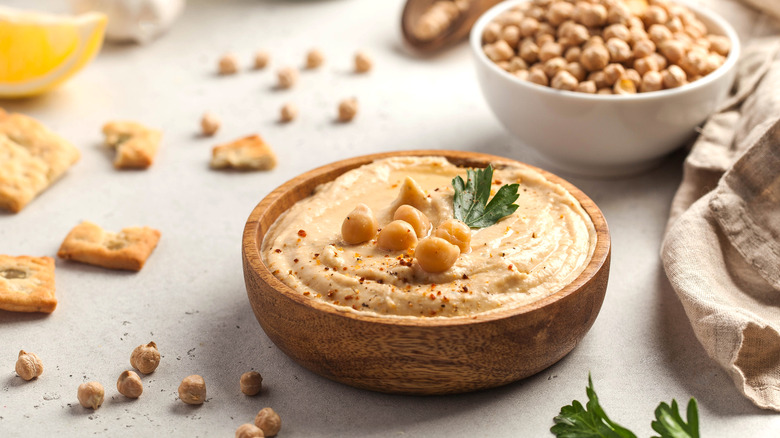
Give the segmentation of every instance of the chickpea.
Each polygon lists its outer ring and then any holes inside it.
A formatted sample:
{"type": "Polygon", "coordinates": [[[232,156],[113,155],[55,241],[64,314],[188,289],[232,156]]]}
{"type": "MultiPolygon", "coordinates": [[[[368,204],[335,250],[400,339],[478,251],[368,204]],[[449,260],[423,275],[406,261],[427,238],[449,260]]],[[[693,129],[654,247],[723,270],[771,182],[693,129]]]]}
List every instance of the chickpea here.
{"type": "Polygon", "coordinates": [[[695,39],[703,37],[707,33],[707,29],[705,25],[699,20],[694,18],[685,24],[685,32],[693,38],[695,39]]]}
{"type": "Polygon", "coordinates": [[[229,53],[224,55],[219,59],[218,66],[218,71],[220,75],[227,75],[234,74],[238,72],[238,60],[236,56],[229,53]]]}
{"type": "Polygon", "coordinates": [[[530,37],[534,35],[538,31],[539,27],[539,23],[536,19],[529,17],[525,17],[520,23],[519,27],[521,32],[521,35],[525,37],[530,37]]]}
{"type": "Polygon", "coordinates": [[[511,73],[519,79],[524,81],[528,79],[529,75],[529,71],[527,70],[517,70],[511,73]]]}
{"type": "Polygon", "coordinates": [[[649,71],[643,75],[641,84],[640,89],[641,92],[647,92],[658,91],[663,89],[663,81],[661,73],[657,71],[649,71]]]}
{"type": "Polygon", "coordinates": [[[581,14],[578,21],[582,24],[588,27],[592,27],[601,26],[606,23],[608,14],[606,8],[600,4],[592,4],[581,10],[581,14]]]}
{"type": "Polygon", "coordinates": [[[627,25],[628,26],[630,30],[646,30],[644,23],[641,19],[641,18],[634,16],[633,16],[629,18],[627,25]]]}
{"type": "Polygon", "coordinates": [[[213,113],[207,112],[203,114],[200,122],[203,136],[212,136],[219,130],[220,126],[220,121],[213,113]]]}
{"type": "Polygon", "coordinates": [[[537,35],[534,39],[535,43],[541,48],[543,46],[548,43],[555,43],[555,39],[554,35],[546,34],[537,34],[537,35]]]}
{"type": "Polygon", "coordinates": [[[270,407],[266,407],[259,411],[254,420],[254,424],[263,431],[265,437],[272,437],[278,434],[282,425],[279,415],[270,407]]]}
{"type": "Polygon", "coordinates": [[[682,42],[675,40],[669,39],[671,40],[662,41],[658,47],[661,54],[665,57],[672,63],[678,63],[685,55],[685,49],[682,42]]]}
{"type": "Polygon", "coordinates": [[[404,180],[399,192],[399,195],[394,202],[398,205],[408,204],[420,210],[424,209],[425,207],[429,205],[429,201],[425,192],[413,178],[407,176],[404,180]]]}
{"type": "Polygon", "coordinates": [[[578,83],[578,81],[572,74],[565,70],[561,70],[552,78],[551,85],[552,88],[557,89],[570,91],[574,91],[578,83]]]}
{"type": "Polygon", "coordinates": [[[530,8],[525,12],[526,16],[533,18],[540,22],[545,18],[545,11],[542,7],[535,6],[530,8]]]}
{"type": "Polygon", "coordinates": [[[543,35],[548,35],[554,38],[556,34],[556,28],[551,25],[548,23],[544,22],[540,22],[539,27],[539,28],[535,34],[537,38],[543,35]]]}
{"type": "Polygon", "coordinates": [[[450,243],[457,246],[461,253],[468,253],[471,249],[471,229],[464,223],[456,219],[449,219],[438,226],[432,234],[432,236],[442,238],[446,240],[450,243]]]}
{"type": "Polygon", "coordinates": [[[603,38],[607,40],[607,41],[612,38],[616,38],[623,41],[627,42],[631,40],[631,34],[629,30],[625,25],[621,24],[614,24],[605,28],[603,34],[603,38]]]}
{"type": "Polygon", "coordinates": [[[537,69],[529,70],[529,74],[527,80],[533,83],[544,86],[548,86],[549,80],[547,76],[543,70],[537,69]]]}
{"type": "Polygon", "coordinates": [[[509,11],[505,12],[498,17],[497,18],[498,23],[504,26],[518,26],[524,17],[524,15],[522,12],[514,11],[509,11]]]}
{"type": "Polygon", "coordinates": [[[574,6],[570,3],[562,1],[556,1],[551,5],[547,11],[546,16],[547,20],[550,24],[554,26],[558,26],[565,21],[572,17],[574,6]]]}
{"type": "Polygon", "coordinates": [[[25,350],[20,350],[17,361],[15,365],[15,371],[20,377],[26,381],[29,381],[40,376],[43,372],[43,367],[42,362],[36,354],[23,351],[25,350]]]}
{"type": "Polygon", "coordinates": [[[434,273],[444,272],[455,264],[460,253],[458,246],[453,244],[442,238],[438,237],[428,237],[421,240],[415,249],[414,257],[422,269],[427,272],[434,273]]]}
{"type": "Polygon", "coordinates": [[[580,62],[588,71],[594,71],[601,70],[606,67],[610,59],[610,54],[606,47],[601,45],[593,45],[583,50],[580,62]]]}
{"type": "Polygon", "coordinates": [[[500,68],[508,72],[510,71],[510,63],[507,61],[501,61],[496,63],[495,64],[500,68]]]}
{"type": "Polygon", "coordinates": [[[702,74],[706,67],[706,60],[707,56],[706,52],[691,50],[679,60],[678,65],[684,70],[688,77],[694,76],[702,74]]]}
{"type": "Polygon", "coordinates": [[[637,90],[635,85],[633,81],[625,77],[623,77],[616,81],[614,85],[613,90],[614,94],[619,94],[623,95],[628,94],[636,94],[637,90]]]}
{"type": "Polygon", "coordinates": [[[338,120],[343,123],[350,122],[356,116],[358,109],[358,103],[356,98],[348,98],[341,101],[338,106],[338,120]]]}
{"type": "Polygon", "coordinates": [[[515,56],[509,62],[509,71],[511,72],[515,72],[521,70],[526,70],[528,69],[528,65],[522,58],[515,56]]]}
{"type": "Polygon", "coordinates": [[[587,73],[584,67],[578,62],[569,62],[566,67],[566,71],[572,75],[578,81],[583,81],[587,78],[587,73]]]}
{"type": "Polygon", "coordinates": [[[428,234],[431,227],[430,221],[426,215],[419,210],[412,206],[404,204],[397,208],[393,216],[393,220],[401,220],[406,222],[411,225],[414,230],[417,237],[421,238],[428,234]]]}
{"type": "Polygon", "coordinates": [[[519,54],[522,59],[529,63],[537,62],[539,55],[539,46],[531,40],[524,40],[520,45],[519,54]]]}
{"type": "Polygon", "coordinates": [[[563,49],[561,45],[557,43],[553,42],[548,42],[541,46],[539,53],[539,60],[542,62],[546,62],[553,58],[560,57],[563,53],[563,49]]]}
{"type": "Polygon", "coordinates": [[[612,24],[626,24],[628,20],[631,15],[630,9],[623,3],[616,3],[613,5],[611,5],[608,9],[607,21],[612,24]]]}
{"type": "Polygon", "coordinates": [[[358,73],[365,73],[370,71],[373,66],[373,62],[370,56],[366,53],[362,51],[358,51],[355,55],[354,59],[355,71],[358,73]]]}
{"type": "Polygon", "coordinates": [[[277,71],[278,87],[282,89],[287,89],[291,88],[295,85],[298,80],[298,70],[293,67],[283,67],[277,71]]]}
{"type": "Polygon", "coordinates": [[[587,80],[594,82],[597,88],[600,89],[605,88],[611,86],[607,82],[606,75],[603,70],[599,71],[593,72],[588,75],[587,80]]]}
{"type": "Polygon", "coordinates": [[[510,59],[514,56],[514,51],[510,45],[506,41],[502,40],[499,40],[494,43],[487,45],[483,47],[484,52],[491,60],[495,62],[506,61],[510,59]]]}
{"type": "Polygon", "coordinates": [[[135,372],[127,370],[121,373],[117,381],[117,389],[119,393],[129,398],[137,398],[143,393],[143,385],[141,379],[135,372]]]}
{"type": "Polygon", "coordinates": [[[605,42],[603,38],[599,35],[592,35],[588,40],[583,46],[583,50],[588,48],[592,46],[604,46],[605,42]]]}
{"type": "Polygon", "coordinates": [[[262,50],[255,52],[254,59],[254,69],[262,69],[266,67],[270,60],[270,55],[267,51],[262,50]]]}
{"type": "Polygon", "coordinates": [[[616,38],[612,38],[606,41],[606,46],[610,56],[610,60],[614,62],[625,62],[629,60],[632,55],[632,51],[628,43],[620,39],[616,38]]]}
{"type": "Polygon", "coordinates": [[[643,39],[641,40],[635,41],[633,49],[633,55],[635,59],[638,59],[646,57],[656,52],[656,45],[651,40],[647,39],[643,39]]]}
{"type": "Polygon", "coordinates": [[[718,54],[723,56],[727,56],[730,51],[731,47],[731,42],[727,37],[718,35],[710,35],[706,38],[709,40],[711,50],[718,54]]]}
{"type": "Polygon", "coordinates": [[[711,53],[706,57],[706,61],[700,72],[703,75],[709,74],[721,66],[725,61],[724,57],[716,53],[711,53]]]}
{"type": "Polygon", "coordinates": [[[607,85],[610,86],[614,85],[619,79],[625,75],[626,69],[620,64],[613,63],[608,65],[604,68],[605,80],[607,85]]]}
{"type": "Polygon", "coordinates": [[[501,33],[502,27],[499,23],[494,21],[487,24],[484,29],[482,37],[483,43],[488,44],[495,43],[493,42],[497,41],[501,33]]]}
{"type": "Polygon", "coordinates": [[[94,382],[83,383],[78,387],[77,396],[79,403],[86,408],[91,408],[94,410],[98,409],[102,404],[104,399],[104,387],[98,382],[94,382]]]}
{"type": "Polygon", "coordinates": [[[564,58],[560,57],[556,57],[551,59],[544,63],[543,68],[544,73],[550,78],[554,77],[558,72],[566,69],[567,63],[564,58]]]}
{"type": "Polygon", "coordinates": [[[574,91],[591,94],[595,94],[597,90],[597,89],[596,85],[594,81],[587,80],[579,83],[574,91]]]}
{"type": "Polygon", "coordinates": [[[571,47],[566,50],[564,57],[568,62],[579,62],[582,53],[582,49],[579,47],[571,47]]]}
{"type": "Polygon", "coordinates": [[[377,244],[379,248],[392,251],[402,251],[413,248],[418,243],[417,235],[413,227],[405,221],[401,220],[394,220],[380,230],[377,239],[377,244]]]}
{"type": "Polygon", "coordinates": [[[684,31],[684,26],[682,22],[679,17],[673,17],[668,20],[665,24],[673,33],[680,32],[684,31]]]}
{"type": "Polygon", "coordinates": [[[280,110],[280,122],[284,123],[288,123],[292,121],[297,117],[298,113],[298,109],[296,105],[292,103],[286,103],[280,110]]]}
{"type": "Polygon", "coordinates": [[[612,95],[614,94],[612,88],[599,88],[596,94],[601,95],[612,95]]]}
{"type": "Polygon", "coordinates": [[[250,423],[245,423],[247,424],[243,424],[237,428],[235,434],[235,438],[264,438],[265,436],[262,429],[250,423]]]}
{"type": "Polygon", "coordinates": [[[240,378],[240,386],[241,392],[247,395],[252,396],[256,395],[261,391],[263,378],[262,378],[261,374],[255,371],[249,371],[242,374],[240,378]]]}
{"type": "Polygon", "coordinates": [[[665,88],[675,88],[683,85],[686,83],[687,77],[685,71],[677,65],[672,65],[667,69],[666,69],[661,72],[663,83],[665,88]]]}
{"type": "Polygon", "coordinates": [[[367,205],[360,203],[347,216],[343,221],[341,230],[342,234],[342,238],[347,244],[354,245],[360,244],[371,240],[377,233],[378,223],[371,209],[367,205]]]}
{"type": "Polygon", "coordinates": [[[634,63],[634,67],[637,72],[642,76],[649,71],[660,71],[659,66],[656,57],[648,56],[643,58],[637,59],[634,63]]]}
{"type": "Polygon", "coordinates": [[[645,26],[649,27],[653,25],[661,25],[666,23],[669,18],[666,10],[659,6],[653,5],[647,7],[642,15],[643,22],[645,23],[645,26]]]}
{"type": "Polygon", "coordinates": [[[507,43],[512,48],[516,47],[521,38],[520,29],[518,26],[511,25],[503,28],[501,32],[501,39],[507,43]]]}
{"type": "Polygon", "coordinates": [[[309,69],[315,69],[324,64],[325,58],[323,54],[320,50],[315,48],[310,50],[307,54],[306,59],[306,67],[309,69]]]}
{"type": "Polygon", "coordinates": [[[179,399],[186,404],[197,405],[202,404],[206,398],[206,388],[204,379],[199,375],[190,375],[182,380],[178,388],[179,399]]]}
{"type": "Polygon", "coordinates": [[[673,35],[671,31],[666,27],[660,24],[654,24],[648,28],[648,35],[651,40],[658,46],[664,41],[672,39],[673,35]]]}
{"type": "Polygon", "coordinates": [[[653,56],[656,60],[658,64],[659,68],[659,71],[667,67],[668,63],[667,59],[662,55],[658,53],[654,53],[649,56],[653,56]]]}
{"type": "Polygon", "coordinates": [[[160,354],[157,348],[156,343],[152,341],[145,345],[140,345],[133,350],[130,359],[130,364],[144,374],[150,374],[157,368],[160,362],[160,354]]]}

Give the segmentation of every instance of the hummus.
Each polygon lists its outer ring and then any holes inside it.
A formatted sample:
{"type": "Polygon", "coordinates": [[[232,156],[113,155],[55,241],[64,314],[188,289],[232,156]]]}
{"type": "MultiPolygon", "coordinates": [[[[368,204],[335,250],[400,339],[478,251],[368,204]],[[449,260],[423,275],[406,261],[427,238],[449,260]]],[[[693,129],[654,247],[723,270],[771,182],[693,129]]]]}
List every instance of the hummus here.
{"type": "Polygon", "coordinates": [[[466,171],[439,157],[399,157],[376,161],[345,173],[333,181],[319,186],[311,196],[298,202],[275,221],[263,241],[262,256],[267,267],[283,282],[303,295],[347,311],[373,315],[403,317],[458,317],[521,306],[551,295],[576,278],[588,263],[595,249],[596,235],[592,221],[576,199],[560,185],[552,183],[532,169],[519,165],[498,165],[493,174],[493,193],[504,184],[519,183],[518,210],[491,226],[472,231],[471,250],[460,255],[452,267],[441,273],[426,273],[413,258],[414,251],[387,251],[377,247],[375,238],[360,245],[348,245],[341,239],[341,223],[359,202],[365,204],[375,213],[380,228],[391,222],[395,209],[404,203],[410,176],[425,192],[425,196],[414,205],[428,216],[433,227],[453,217],[453,191],[451,180],[458,174],[465,178],[466,171]]]}

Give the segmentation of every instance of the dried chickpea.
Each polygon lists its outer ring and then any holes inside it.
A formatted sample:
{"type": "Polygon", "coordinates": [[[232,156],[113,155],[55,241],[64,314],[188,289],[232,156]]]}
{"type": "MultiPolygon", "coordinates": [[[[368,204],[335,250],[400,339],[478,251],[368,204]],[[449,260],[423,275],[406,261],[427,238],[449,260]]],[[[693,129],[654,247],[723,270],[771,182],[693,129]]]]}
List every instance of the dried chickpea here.
{"type": "Polygon", "coordinates": [[[674,63],[678,63],[685,55],[685,50],[684,46],[682,42],[676,40],[670,39],[662,42],[657,46],[660,52],[669,62],[674,63]]]}
{"type": "Polygon", "coordinates": [[[569,62],[566,67],[566,71],[572,75],[578,81],[584,81],[587,76],[587,72],[583,66],[578,62],[569,62]]]}
{"type": "Polygon", "coordinates": [[[521,80],[528,80],[529,72],[528,70],[518,70],[513,72],[512,73],[512,74],[521,80]]]}
{"type": "Polygon", "coordinates": [[[546,75],[550,78],[554,77],[558,72],[565,70],[568,64],[564,58],[560,57],[556,57],[549,60],[543,64],[543,70],[546,75]]]}
{"type": "Polygon", "coordinates": [[[306,67],[309,69],[315,69],[324,64],[325,58],[323,54],[320,50],[315,48],[310,50],[307,54],[306,59],[306,67]]]}
{"type": "Polygon", "coordinates": [[[614,85],[619,79],[625,75],[626,69],[620,64],[614,63],[606,66],[603,71],[605,75],[605,80],[607,85],[610,86],[614,85]]]}
{"type": "Polygon", "coordinates": [[[17,361],[15,365],[15,371],[24,381],[29,381],[40,376],[43,372],[43,367],[42,362],[36,354],[23,351],[25,350],[20,350],[17,361]]]}
{"type": "Polygon", "coordinates": [[[700,73],[702,75],[706,75],[712,72],[718,68],[725,63],[725,57],[716,53],[711,53],[706,57],[706,61],[700,73]]]}
{"type": "Polygon", "coordinates": [[[526,70],[528,69],[528,65],[522,58],[515,56],[509,62],[509,71],[511,72],[515,72],[521,70],[526,70]]]}
{"type": "Polygon", "coordinates": [[[178,388],[179,399],[186,404],[197,405],[202,404],[206,398],[206,388],[204,378],[198,375],[190,375],[182,380],[178,388]]]}
{"type": "Polygon", "coordinates": [[[731,42],[727,37],[718,35],[710,35],[706,38],[709,40],[711,50],[718,54],[723,56],[727,56],[731,49],[731,42]]]}
{"type": "Polygon", "coordinates": [[[635,59],[638,59],[646,57],[656,52],[656,45],[651,40],[647,39],[643,39],[641,40],[635,41],[633,48],[633,55],[635,59]]]}
{"type": "Polygon", "coordinates": [[[280,122],[287,123],[293,121],[297,117],[298,113],[298,109],[296,105],[292,103],[285,103],[280,110],[280,122]]]}
{"type": "Polygon", "coordinates": [[[571,18],[574,10],[574,6],[570,3],[562,1],[555,1],[548,9],[546,15],[547,20],[550,24],[554,26],[558,26],[565,21],[571,18]]]}
{"type": "Polygon", "coordinates": [[[502,29],[500,38],[508,44],[512,48],[516,47],[521,38],[520,29],[518,26],[510,25],[502,29]]]}
{"type": "Polygon", "coordinates": [[[666,23],[669,18],[667,13],[665,9],[656,5],[652,5],[647,7],[642,15],[642,19],[645,24],[648,28],[653,25],[661,25],[666,23]]]}
{"type": "Polygon", "coordinates": [[[673,35],[671,31],[666,27],[660,24],[655,24],[650,26],[647,32],[650,39],[658,46],[664,41],[672,39],[673,35]]]}
{"type": "Polygon", "coordinates": [[[673,17],[668,20],[665,24],[673,33],[680,32],[684,31],[684,26],[682,22],[679,18],[680,17],[673,17]]]}
{"type": "Polygon", "coordinates": [[[534,39],[535,43],[541,48],[544,45],[548,43],[555,43],[555,39],[554,35],[546,34],[538,34],[534,39]]]}
{"type": "Polygon", "coordinates": [[[458,246],[453,244],[442,238],[438,237],[428,237],[421,240],[415,249],[414,257],[417,261],[419,265],[424,271],[432,273],[439,273],[445,271],[454,265],[457,260],[460,253],[458,246]]]}
{"type": "Polygon", "coordinates": [[[539,55],[539,46],[531,40],[524,40],[520,45],[519,55],[524,60],[529,63],[533,63],[537,62],[539,55]]]}
{"type": "Polygon", "coordinates": [[[218,71],[220,75],[225,75],[234,74],[238,72],[238,60],[236,56],[229,53],[224,55],[219,59],[218,66],[218,71]]]}
{"type": "Polygon", "coordinates": [[[625,77],[623,77],[616,81],[614,85],[613,90],[614,94],[622,94],[620,95],[629,94],[636,94],[637,90],[635,85],[633,81],[625,77]]]}
{"type": "Polygon", "coordinates": [[[571,91],[575,90],[578,83],[578,81],[572,74],[565,70],[561,70],[555,74],[550,83],[552,88],[557,89],[571,91]]]}
{"type": "Polygon", "coordinates": [[[640,89],[641,92],[645,92],[658,91],[663,89],[663,81],[661,73],[657,71],[649,71],[643,75],[641,84],[640,89]]]}
{"type": "Polygon", "coordinates": [[[348,98],[341,101],[338,106],[338,120],[344,123],[349,122],[354,119],[357,113],[358,109],[358,103],[356,98],[348,98]]]}
{"type": "Polygon", "coordinates": [[[544,22],[541,22],[537,31],[534,36],[538,38],[539,37],[544,35],[548,35],[554,38],[556,34],[556,30],[553,26],[548,23],[544,22]]]}
{"type": "Polygon", "coordinates": [[[401,220],[394,220],[380,230],[377,239],[377,244],[379,248],[392,251],[402,251],[410,249],[417,245],[417,235],[413,227],[405,221],[401,220]]]}
{"type": "Polygon", "coordinates": [[[500,34],[502,29],[502,27],[499,23],[495,22],[489,22],[485,27],[483,31],[482,39],[484,43],[488,44],[493,43],[498,40],[500,34]]]}
{"type": "Polygon", "coordinates": [[[630,47],[627,42],[617,38],[611,38],[606,41],[606,46],[609,53],[610,59],[613,62],[625,62],[629,60],[632,55],[632,51],[630,47]]]}
{"type": "Polygon", "coordinates": [[[667,69],[666,69],[661,72],[663,83],[665,88],[675,88],[683,85],[686,83],[687,77],[685,71],[677,65],[672,65],[667,69]]]}
{"type": "Polygon", "coordinates": [[[411,225],[414,230],[417,237],[421,238],[428,234],[431,227],[430,221],[424,213],[410,205],[404,204],[397,208],[393,216],[393,220],[401,220],[406,222],[411,225]]]}
{"type": "Polygon", "coordinates": [[[582,53],[582,49],[579,47],[571,47],[566,50],[564,57],[568,62],[579,62],[582,53]]]}
{"type": "Polygon", "coordinates": [[[667,67],[668,65],[668,60],[662,55],[658,53],[653,53],[653,54],[649,56],[653,56],[655,58],[657,62],[659,67],[659,71],[667,67]]]}
{"type": "Polygon", "coordinates": [[[502,61],[495,63],[497,66],[503,70],[508,71],[510,71],[510,63],[507,61],[502,61]]]}
{"type": "Polygon", "coordinates": [[[255,371],[249,371],[242,374],[240,378],[240,391],[246,395],[252,396],[256,395],[261,391],[263,378],[262,378],[261,374],[255,371]]]}
{"type": "Polygon", "coordinates": [[[539,60],[542,62],[546,62],[551,59],[558,57],[561,57],[563,53],[563,49],[561,45],[555,42],[548,42],[541,46],[539,53],[539,60]]]}
{"type": "Polygon", "coordinates": [[[625,77],[633,82],[636,88],[638,88],[641,86],[642,78],[638,71],[632,68],[628,68],[630,69],[626,69],[625,77]]]}
{"type": "Polygon", "coordinates": [[[262,50],[255,52],[254,59],[254,69],[262,69],[266,67],[270,60],[270,55],[267,51],[262,50]]]}
{"type": "Polygon", "coordinates": [[[637,59],[634,63],[634,68],[641,76],[650,71],[659,71],[659,67],[656,58],[651,56],[648,56],[643,58],[637,59]]]}
{"type": "Polygon", "coordinates": [[[510,45],[505,41],[500,39],[494,43],[487,45],[483,47],[484,52],[491,60],[495,62],[506,61],[510,59],[514,56],[514,51],[510,45]]]}
{"type": "Polygon", "coordinates": [[[140,345],[133,350],[130,359],[130,364],[144,374],[150,374],[157,368],[160,362],[160,354],[157,348],[156,343],[152,341],[145,345],[140,345]]]}
{"type": "Polygon", "coordinates": [[[102,404],[104,399],[104,387],[98,382],[94,382],[83,383],[78,387],[77,396],[79,403],[86,408],[91,408],[94,410],[98,409],[102,404]]]}
{"type": "Polygon", "coordinates": [[[298,79],[298,70],[293,67],[283,67],[277,71],[278,84],[279,88],[286,89],[293,87],[296,83],[298,79]]]}
{"type": "Polygon", "coordinates": [[[117,381],[117,389],[119,393],[129,398],[139,398],[143,391],[143,385],[139,376],[133,371],[127,370],[121,373],[117,381]]]}
{"type": "Polygon", "coordinates": [[[689,35],[694,39],[703,37],[707,31],[706,27],[699,19],[694,19],[685,24],[685,32],[689,35]]]}
{"type": "Polygon", "coordinates": [[[520,23],[519,27],[521,32],[521,35],[525,37],[530,37],[535,35],[539,28],[539,21],[531,17],[525,17],[520,23]]]}
{"type": "Polygon", "coordinates": [[[541,22],[545,17],[545,11],[542,7],[534,6],[530,8],[525,12],[525,16],[531,17],[541,22]]]}
{"type": "Polygon", "coordinates": [[[592,45],[583,50],[580,62],[588,71],[595,71],[604,69],[610,61],[610,54],[606,47],[602,45],[592,45]]]}
{"type": "Polygon", "coordinates": [[[362,51],[358,51],[355,55],[354,59],[355,71],[359,73],[363,73],[368,72],[373,68],[373,62],[370,56],[366,53],[362,51]]]}
{"type": "Polygon", "coordinates": [[[592,35],[588,40],[583,46],[583,50],[589,48],[589,47],[598,45],[599,46],[604,46],[605,42],[603,38],[599,35],[592,35]]]}
{"type": "Polygon", "coordinates": [[[505,12],[496,18],[500,25],[507,26],[513,25],[518,27],[524,16],[523,12],[516,11],[510,11],[512,10],[505,12]]]}
{"type": "MultiPolygon", "coordinates": [[[[377,233],[378,223],[371,209],[367,205],[360,203],[347,216],[344,220],[341,228],[342,238],[347,244],[354,245],[363,243],[373,239],[377,233]]],[[[242,375],[242,382],[244,377],[242,375]]]]}
{"type": "Polygon", "coordinates": [[[623,41],[627,42],[631,40],[631,34],[628,28],[623,24],[614,24],[605,28],[603,32],[603,38],[608,41],[612,38],[616,38],[623,41]]]}
{"type": "Polygon", "coordinates": [[[677,63],[686,73],[688,77],[694,76],[702,74],[706,63],[707,53],[696,50],[690,50],[677,63]]]}
{"type": "Polygon", "coordinates": [[[201,126],[202,134],[205,136],[212,136],[219,130],[220,126],[220,121],[213,113],[207,112],[203,114],[200,122],[201,126]]]}
{"type": "Polygon", "coordinates": [[[457,246],[461,253],[466,253],[471,251],[471,229],[464,223],[456,219],[449,219],[438,226],[431,236],[442,238],[446,240],[450,243],[457,246]]]}
{"type": "Polygon", "coordinates": [[[597,88],[595,82],[588,80],[584,81],[583,81],[578,84],[575,90],[576,91],[584,93],[595,94],[597,90],[597,88]]]}
{"type": "Polygon", "coordinates": [[[282,425],[279,415],[270,407],[266,407],[259,411],[255,418],[254,424],[263,431],[265,437],[272,437],[278,434],[282,425]]]}
{"type": "Polygon", "coordinates": [[[614,94],[612,89],[610,88],[599,88],[596,94],[603,95],[612,95],[614,94]]]}
{"type": "Polygon", "coordinates": [[[631,15],[630,9],[623,3],[618,2],[614,4],[609,6],[608,10],[607,21],[612,24],[626,24],[628,20],[631,15]]]}
{"type": "Polygon", "coordinates": [[[235,434],[235,438],[265,438],[264,431],[255,425],[250,423],[245,423],[247,424],[243,424],[237,428],[235,434]]]}
{"type": "Polygon", "coordinates": [[[578,21],[582,24],[588,27],[593,27],[600,26],[606,23],[608,14],[606,8],[600,4],[590,4],[589,7],[582,8],[581,14],[578,21]]]}

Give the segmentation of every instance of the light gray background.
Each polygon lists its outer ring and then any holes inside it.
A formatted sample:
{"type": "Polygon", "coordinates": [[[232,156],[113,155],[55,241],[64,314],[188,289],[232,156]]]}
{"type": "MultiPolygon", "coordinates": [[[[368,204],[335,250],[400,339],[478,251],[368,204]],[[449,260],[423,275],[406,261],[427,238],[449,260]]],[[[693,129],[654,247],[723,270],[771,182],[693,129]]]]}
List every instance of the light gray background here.
{"type": "MultiPolygon", "coordinates": [[[[756,408],[738,393],[728,376],[704,354],[663,272],[658,254],[669,204],[681,176],[682,154],[678,152],[659,168],[634,177],[605,181],[569,178],[601,207],[610,225],[613,242],[612,274],[600,317],[579,346],[558,364],[526,380],[494,390],[446,397],[406,397],[367,392],[328,381],[294,364],[269,341],[255,320],[245,295],[240,256],[242,227],[250,211],[270,190],[301,172],[343,158],[373,152],[420,148],[444,148],[489,152],[544,166],[531,151],[507,134],[494,118],[480,96],[465,43],[428,60],[409,55],[400,42],[398,25],[402,1],[191,1],[173,31],[148,46],[106,45],[93,63],[58,91],[30,100],[0,102],[1,107],[35,116],[78,146],[84,156],[68,174],[19,214],[0,213],[0,254],[54,255],[67,231],[84,219],[114,230],[133,225],[148,225],[162,230],[161,242],[141,273],[119,272],[57,260],[57,310],[49,316],[0,312],[0,436],[15,436],[227,436],[267,405],[282,415],[282,436],[546,436],[558,409],[574,399],[584,400],[588,371],[610,416],[643,437],[653,434],[649,425],[658,402],[698,398],[703,437],[768,437],[780,435],[780,416],[756,408]],[[135,119],[164,130],[164,140],[157,160],[149,171],[115,171],[111,154],[102,147],[101,124],[115,118],[135,119]],[[272,172],[242,173],[211,172],[207,165],[212,145],[258,131],[277,151],[280,166],[272,172]],[[158,371],[142,378],[146,389],[140,400],[129,400],[115,392],[115,379],[126,368],[133,347],[154,339],[164,357],[158,371]],[[274,91],[276,67],[302,64],[307,49],[317,46],[327,55],[327,65],[315,72],[302,71],[299,85],[290,91],[274,91]],[[233,50],[247,67],[255,49],[268,48],[274,57],[269,69],[224,77],[215,76],[216,59],[233,50]],[[185,405],[176,398],[181,378],[194,373],[205,376],[209,400],[199,408],[185,405]],[[46,368],[40,379],[24,383],[12,370],[19,348],[38,353],[46,368]],[[75,399],[78,384],[97,379],[106,387],[106,403],[96,412],[82,408],[75,399]],[[245,397],[238,389],[239,374],[252,368],[263,373],[265,389],[258,397],[245,397]],[[361,111],[352,124],[334,124],[338,100],[356,95],[361,111]],[[206,109],[219,115],[224,123],[216,138],[198,137],[199,117],[206,109]],[[352,53],[362,47],[375,58],[375,69],[368,76],[351,74],[352,53]],[[290,100],[302,110],[299,119],[288,125],[277,124],[279,107],[290,100]]],[[[53,0],[10,0],[11,5],[65,11],[67,3],[53,0]]]]}

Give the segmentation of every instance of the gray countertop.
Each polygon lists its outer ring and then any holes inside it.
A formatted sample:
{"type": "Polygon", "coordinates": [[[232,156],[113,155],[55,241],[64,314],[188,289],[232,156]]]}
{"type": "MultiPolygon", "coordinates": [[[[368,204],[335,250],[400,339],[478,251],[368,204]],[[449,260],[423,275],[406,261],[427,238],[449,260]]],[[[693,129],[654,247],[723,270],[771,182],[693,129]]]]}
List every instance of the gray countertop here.
{"type": "MultiPolygon", "coordinates": [[[[251,209],[273,188],[306,170],[346,157],[391,150],[442,148],[494,153],[545,167],[536,155],[502,129],[481,98],[466,44],[426,60],[407,54],[399,39],[400,1],[190,1],[180,21],[168,34],[149,45],[106,45],[92,64],[59,90],[35,99],[0,102],[3,108],[34,116],[81,148],[82,158],[66,175],[19,214],[0,213],[0,254],[53,255],[69,230],[84,219],[114,230],[133,225],[149,225],[162,231],[161,242],[140,273],[119,272],[58,260],[56,272],[58,307],[52,315],[0,312],[0,436],[228,436],[265,406],[272,406],[283,419],[282,436],[516,436],[545,437],[559,408],[575,399],[584,400],[588,372],[610,417],[644,437],[653,434],[649,424],[659,401],[698,399],[702,437],[780,436],[780,416],[756,408],[738,393],[727,374],[706,356],[664,274],[658,254],[670,202],[680,180],[683,154],[679,152],[650,172],[617,180],[567,178],[596,201],[609,222],[613,244],[611,278],[603,308],[591,331],[567,357],[537,375],[504,387],[463,395],[432,397],[395,396],[363,391],[326,380],[293,363],[264,334],[251,311],[244,288],[240,255],[242,229],[251,209]],[[134,119],[164,130],[164,141],[155,164],[147,171],[115,171],[111,154],[102,147],[101,124],[116,117],[134,119]],[[208,162],[212,145],[259,132],[279,154],[279,166],[271,172],[239,173],[209,171],[208,162]],[[116,378],[128,367],[131,349],[152,340],[158,344],[163,357],[158,371],[142,378],[146,389],[139,400],[128,400],[115,391],[116,378]],[[288,91],[274,90],[276,67],[302,64],[307,49],[317,46],[326,54],[326,65],[318,71],[302,71],[298,86],[288,91]],[[231,50],[248,66],[255,49],[268,48],[273,58],[270,68],[221,78],[215,74],[216,59],[231,50]],[[176,396],[181,378],[196,373],[205,376],[208,401],[199,408],[182,404],[176,396]],[[13,365],[20,348],[39,354],[46,370],[40,379],[28,383],[15,376],[13,365]],[[106,402],[97,412],[82,408],[75,399],[78,384],[97,379],[106,387],[106,402]],[[257,397],[245,397],[238,389],[239,374],[251,369],[263,373],[265,390],[257,397]],[[361,106],[354,123],[334,124],[338,100],[355,95],[361,106]],[[214,139],[199,138],[199,118],[207,109],[222,117],[222,128],[214,139]],[[368,76],[351,73],[352,54],[361,47],[373,55],[376,67],[368,76]],[[277,123],[279,107],[290,100],[300,107],[300,117],[288,126],[277,123]]],[[[51,0],[10,0],[11,5],[63,11],[67,5],[51,0]]]]}

